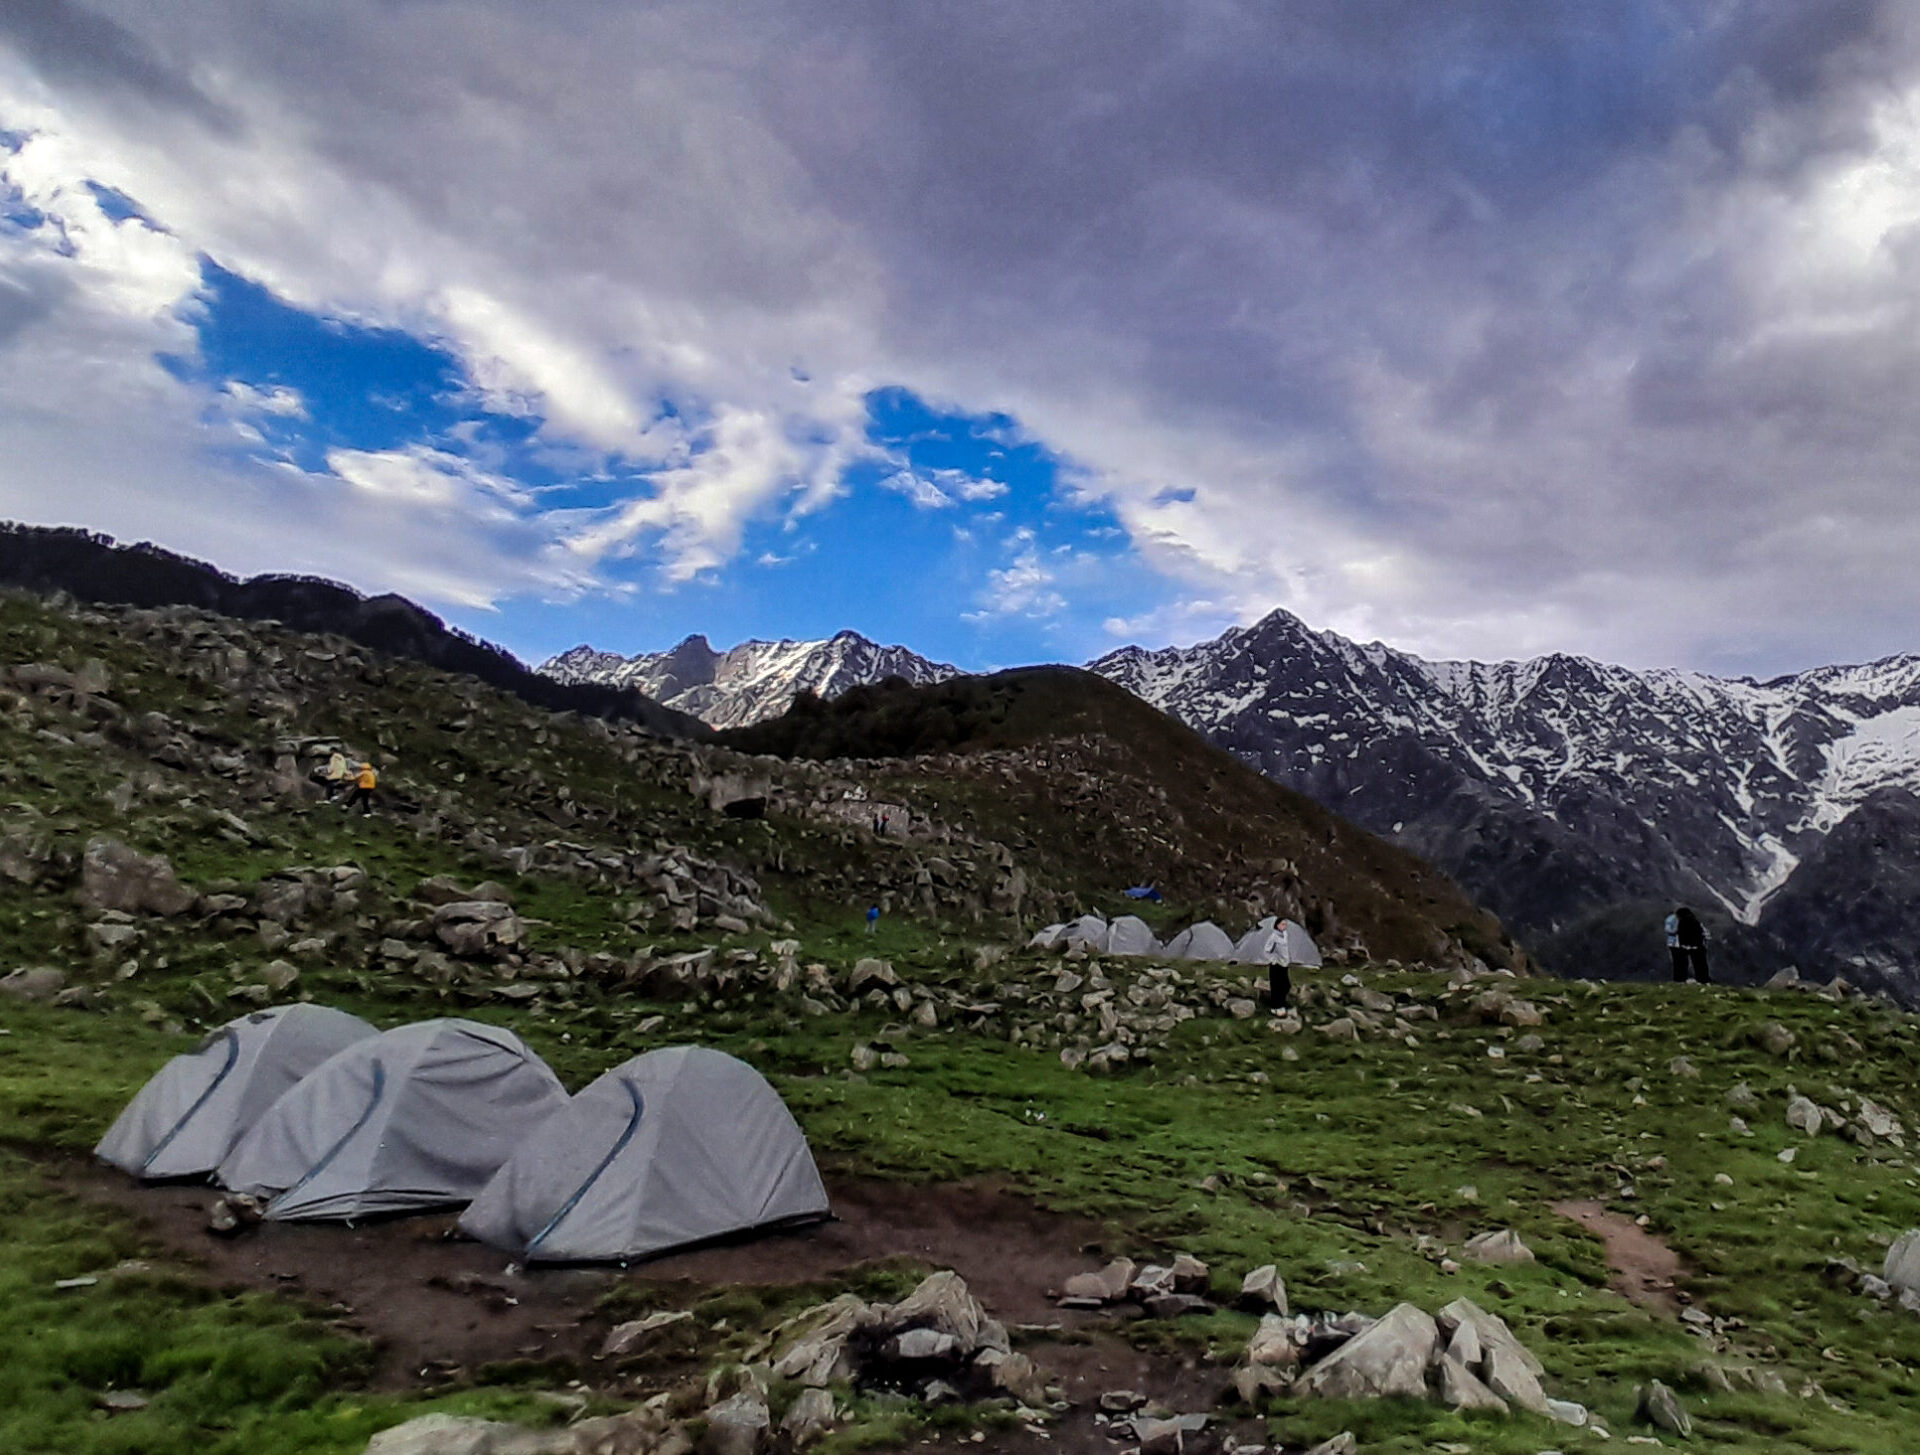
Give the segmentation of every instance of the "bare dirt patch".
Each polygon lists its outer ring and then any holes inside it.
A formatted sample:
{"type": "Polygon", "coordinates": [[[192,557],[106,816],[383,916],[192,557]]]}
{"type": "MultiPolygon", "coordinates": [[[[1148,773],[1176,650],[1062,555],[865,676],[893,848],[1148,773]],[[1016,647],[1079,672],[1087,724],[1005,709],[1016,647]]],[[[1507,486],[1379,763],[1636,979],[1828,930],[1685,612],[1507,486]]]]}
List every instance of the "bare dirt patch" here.
{"type": "Polygon", "coordinates": [[[1101,1321],[1058,1311],[1047,1295],[1073,1274],[1097,1265],[1103,1230],[1096,1223],[1052,1214],[999,1187],[977,1183],[917,1185],[837,1178],[828,1183],[836,1220],[812,1227],[670,1256],[625,1269],[567,1268],[509,1272],[506,1254],[451,1234],[453,1217],[439,1214],[362,1225],[267,1223],[231,1240],[209,1236],[204,1223],[216,1190],[198,1185],[144,1186],[87,1159],[63,1156],[48,1166],[49,1181],[63,1191],[128,1214],[142,1233],[218,1287],[264,1289],[301,1299],[376,1344],[375,1380],[381,1387],[407,1387],[446,1371],[520,1359],[563,1362],[587,1369],[609,1326],[599,1301],[619,1283],[688,1285],[689,1298],[708,1288],[829,1283],[866,1264],[900,1258],[958,1271],[987,1308],[1009,1323],[1061,1323],[1066,1330],[1101,1321]]]}
{"type": "Polygon", "coordinates": [[[1610,1273],[1609,1286],[1637,1305],[1673,1317],[1680,1309],[1674,1286],[1685,1270],[1678,1254],[1627,1216],[1607,1209],[1599,1201],[1563,1201],[1552,1204],[1553,1211],[1576,1222],[1603,1242],[1610,1273]]]}

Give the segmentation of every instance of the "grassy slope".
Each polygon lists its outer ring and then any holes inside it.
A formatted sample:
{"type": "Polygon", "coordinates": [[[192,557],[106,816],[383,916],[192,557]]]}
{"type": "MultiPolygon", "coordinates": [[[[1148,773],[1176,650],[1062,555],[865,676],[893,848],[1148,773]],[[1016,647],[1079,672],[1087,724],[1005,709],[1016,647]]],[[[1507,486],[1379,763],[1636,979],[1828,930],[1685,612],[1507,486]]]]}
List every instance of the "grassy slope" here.
{"type": "Polygon", "coordinates": [[[992,824],[1017,803],[1026,859],[1074,878],[1090,903],[1101,904],[1100,887],[1141,880],[1154,883],[1184,909],[1226,902],[1236,926],[1254,905],[1270,906],[1273,886],[1291,882],[1310,930],[1335,942],[1358,926],[1375,957],[1413,960],[1438,958],[1434,925],[1495,965],[1517,963],[1518,952],[1497,923],[1432,866],[1344,821],[1316,802],[1260,774],[1125,690],[1089,672],[1058,667],[1022,669],[917,686],[896,680],[848,692],[828,703],[802,697],[784,717],[718,735],[744,751],[807,759],[859,758],[877,779],[902,783],[915,802],[936,804],[942,818],[992,824]],[[1018,749],[1040,750],[1075,788],[1064,794],[1035,773],[1018,749]],[[999,750],[998,772],[954,771],[999,750]]]}
{"type": "MultiPolygon", "coordinates": [[[[1445,1005],[1442,1025],[1418,1024],[1418,1044],[1277,1037],[1261,1021],[1191,1020],[1150,1066],[1105,1079],[1067,1071],[1052,1057],[965,1030],[907,1034],[908,1069],[848,1077],[850,1049],[886,1029],[877,1011],[807,1019],[770,991],[661,1005],[587,980],[526,1009],[468,1004],[389,975],[323,962],[305,967],[303,989],[387,1023],[452,1011],[500,1020],[526,1035],[572,1086],[649,1045],[697,1037],[745,1055],[771,1072],[822,1155],[841,1168],[909,1179],[993,1175],[1053,1206],[1110,1220],[1113,1252],[1199,1251],[1223,1282],[1259,1262],[1278,1261],[1300,1309],[1428,1305],[1467,1292],[1510,1319],[1548,1364],[1553,1392],[1588,1402],[1625,1435],[1635,1382],[1656,1374],[1684,1391],[1708,1449],[1904,1451],[1920,1353],[1920,1320],[1826,1287],[1821,1266],[1835,1252],[1875,1265],[1882,1240],[1920,1221],[1912,1157],[1788,1132],[1781,1117],[1789,1082],[1824,1102],[1868,1094],[1920,1128],[1909,1072],[1920,1041],[1914,1020],[1871,1005],[1658,986],[1534,987],[1548,1014],[1540,1052],[1520,1053],[1516,1033],[1473,1025],[1435,976],[1365,972],[1369,985],[1445,1005]],[[1711,1313],[1744,1321],[1726,1355],[1607,1292],[1599,1246],[1548,1210],[1560,1196],[1589,1196],[1644,1214],[1696,1271],[1690,1292],[1711,1313]],[[1512,1223],[1542,1256],[1534,1267],[1444,1274],[1417,1242],[1422,1233],[1456,1249],[1464,1233],[1512,1223]],[[1710,1357],[1777,1368],[1789,1394],[1713,1394],[1698,1369],[1710,1357]],[[1744,1078],[1762,1098],[1751,1140],[1729,1132],[1725,1093],[1744,1078]],[[1790,1061],[1755,1049],[1755,1031],[1777,1018],[1799,1035],[1790,1061]],[[1684,1053],[1702,1073],[1688,1080],[1666,1069],[1684,1053]],[[656,1011],[669,1023],[653,1036],[634,1029],[656,1011]]],[[[140,972],[95,1012],[0,1005],[0,1307],[0,1450],[30,1452],[359,1451],[369,1431],[420,1405],[356,1387],[366,1352],[292,1299],[205,1290],[179,1265],[113,1273],[147,1251],[121,1221],[47,1190],[39,1159],[86,1149],[148,1073],[233,1009],[221,998],[230,965],[267,958],[257,943],[175,926],[151,932],[140,972]],[[93,1407],[98,1391],[131,1385],[155,1396],[149,1409],[109,1418],[93,1407]],[[169,1032],[142,1019],[142,1003],[189,1026],[169,1032]],[[101,1283],[62,1292],[53,1280],[86,1273],[101,1283]]],[[[383,883],[443,870],[471,876],[488,861],[388,820],[266,811],[249,818],[280,846],[249,849],[222,836],[201,805],[157,796],[129,836],[169,851],[188,879],[251,878],[283,863],[357,861],[383,883]]],[[[570,771],[563,732],[540,744],[532,720],[485,722],[449,736],[401,682],[336,706],[344,726],[414,764],[465,762],[470,796],[508,813],[531,773],[553,782],[570,771]],[[494,735],[516,745],[519,785],[485,746],[494,735]]],[[[1587,1436],[1528,1420],[1466,1420],[1419,1407],[1282,1403],[1272,1409],[1275,1433],[1294,1445],[1351,1426],[1372,1449],[1414,1451],[1454,1438],[1481,1452],[1603,1448],[1587,1436]]],[[[988,997],[1009,977],[1047,984],[1052,966],[1021,957],[981,973],[962,943],[900,920],[870,941],[829,906],[813,914],[795,893],[806,956],[841,966],[873,947],[892,955],[905,977],[988,997]]],[[[102,799],[113,780],[0,722],[2,792],[69,838],[112,821],[102,799]]],[[[0,962],[73,961],[74,917],[60,900],[0,887],[0,962]]],[[[628,949],[631,938],[601,900],[578,884],[531,880],[515,886],[556,943],[628,949]]],[[[734,824],[687,812],[683,797],[608,773],[623,812],[716,852],[795,829],[734,824]]],[[[1141,1340],[1236,1352],[1252,1320],[1225,1312],[1205,1320],[1134,1326],[1141,1340]]],[[[124,674],[217,715],[221,697],[105,640],[85,643],[124,674]]],[[[434,1400],[439,1407],[533,1414],[538,1381],[525,1373],[434,1400]]],[[[44,619],[17,612],[7,626],[14,660],[56,649],[44,619]]],[[[842,1440],[901,1428],[890,1413],[842,1440]]]]}

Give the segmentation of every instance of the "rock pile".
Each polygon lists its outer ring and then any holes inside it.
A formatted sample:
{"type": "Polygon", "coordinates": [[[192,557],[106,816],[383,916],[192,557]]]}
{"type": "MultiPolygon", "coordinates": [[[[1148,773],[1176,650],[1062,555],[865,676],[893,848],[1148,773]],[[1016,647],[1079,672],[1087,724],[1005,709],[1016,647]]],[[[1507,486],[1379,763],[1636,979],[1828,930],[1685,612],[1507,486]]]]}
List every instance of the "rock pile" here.
{"type": "Polygon", "coordinates": [[[1500,1319],[1461,1297],[1433,1315],[1404,1302],[1377,1319],[1357,1313],[1288,1316],[1278,1312],[1265,1314],[1234,1371],[1235,1390],[1249,1404],[1276,1393],[1346,1399],[1396,1397],[1430,1400],[1456,1409],[1507,1412],[1515,1407],[1580,1427],[1590,1422],[1586,1409],[1575,1403],[1550,1399],[1540,1383],[1545,1368],[1500,1319]]]}
{"type": "Polygon", "coordinates": [[[1012,1351],[1005,1328],[985,1312],[957,1274],[945,1270],[929,1276],[905,1300],[893,1305],[870,1304],[849,1293],[801,1314],[774,1334],[766,1351],[772,1375],[813,1389],[848,1380],[858,1387],[908,1392],[931,1404],[968,1399],[1008,1397],[1036,1418],[1048,1411],[1053,1397],[1041,1372],[1027,1356],[1012,1351]]]}
{"type": "MultiPolygon", "coordinates": [[[[1207,1298],[1211,1277],[1207,1264],[1184,1252],[1165,1265],[1150,1264],[1142,1266],[1127,1258],[1115,1259],[1098,1272],[1075,1275],[1067,1280],[1058,1303],[1065,1308],[1093,1310],[1125,1303],[1137,1304],[1149,1317],[1164,1318],[1211,1312],[1214,1306],[1207,1298]]],[[[1284,1289],[1279,1294],[1284,1305],[1284,1289]]]]}

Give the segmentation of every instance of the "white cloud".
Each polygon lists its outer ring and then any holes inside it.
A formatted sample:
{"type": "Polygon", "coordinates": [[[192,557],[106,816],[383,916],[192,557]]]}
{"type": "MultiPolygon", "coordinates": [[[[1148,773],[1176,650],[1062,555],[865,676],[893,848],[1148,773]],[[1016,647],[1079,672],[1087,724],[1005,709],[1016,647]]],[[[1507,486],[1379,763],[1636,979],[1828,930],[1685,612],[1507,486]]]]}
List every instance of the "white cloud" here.
{"type": "Polygon", "coordinates": [[[263,389],[234,378],[227,382],[222,391],[231,410],[237,415],[260,414],[291,419],[307,419],[309,415],[306,404],[297,390],[284,385],[274,385],[263,389]]]}
{"type": "MultiPolygon", "coordinates": [[[[1,161],[4,183],[49,218],[30,234],[0,229],[0,499],[91,511],[89,524],[158,520],[200,550],[241,535],[248,556],[316,550],[312,530],[259,513],[288,472],[231,455],[275,410],[183,385],[152,358],[189,352],[202,253],[304,307],[410,331],[451,349],[490,405],[544,417],[543,448],[611,459],[648,483],[604,515],[549,523],[445,465],[405,453],[307,479],[304,509],[390,510],[413,526],[359,544],[364,572],[397,578],[427,521],[472,508],[471,566],[432,579],[556,590],[628,552],[685,581],[733,558],[752,519],[818,511],[865,448],[862,396],[877,383],[1017,420],[1004,441],[1061,452],[1159,569],[1236,616],[1284,603],[1316,622],[1430,651],[1496,654],[1552,644],[1620,658],[1775,665],[1909,645],[1920,589],[1903,559],[1920,538],[1912,400],[1920,385],[1920,23],[1899,8],[1725,6],[1668,37],[1671,64],[1634,65],[1555,13],[1516,27],[1499,6],[1407,7],[1361,25],[1344,6],[1148,8],[1123,28],[1084,8],[792,12],[779,6],[396,6],[339,0],[320,18],[291,0],[100,0],[65,44],[51,4],[36,29],[0,13],[0,128],[31,139],[1,161]],[[1503,85],[1552,73],[1567,126],[1516,133],[1503,85]],[[154,225],[99,209],[89,179],[131,196],[154,225]]],[[[920,470],[908,496],[929,508],[997,499],[1000,482],[920,470]]],[[[1022,612],[1075,597],[1075,581],[1023,579],[1018,557],[995,587],[1022,612]]]]}
{"type": "Polygon", "coordinates": [[[905,496],[919,509],[937,509],[952,508],[956,503],[954,498],[925,476],[908,469],[901,469],[881,481],[883,487],[905,496]]]}
{"type": "Polygon", "coordinates": [[[1009,565],[990,571],[976,610],[962,614],[962,619],[977,624],[1005,617],[1023,617],[1038,620],[1055,616],[1067,609],[1068,600],[1056,587],[1056,569],[1044,562],[1031,532],[1023,529],[1014,537],[1023,547],[1009,565]]]}

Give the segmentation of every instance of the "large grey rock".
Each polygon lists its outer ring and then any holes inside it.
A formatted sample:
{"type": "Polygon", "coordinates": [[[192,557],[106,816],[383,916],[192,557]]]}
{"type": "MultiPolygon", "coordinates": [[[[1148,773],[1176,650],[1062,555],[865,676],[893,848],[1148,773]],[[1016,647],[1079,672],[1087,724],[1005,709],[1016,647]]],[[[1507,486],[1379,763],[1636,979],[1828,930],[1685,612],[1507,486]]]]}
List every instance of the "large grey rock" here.
{"type": "Polygon", "coordinates": [[[1823,1123],[1823,1114],[1819,1106],[1803,1095],[1795,1095],[1789,1101],[1786,1113],[1786,1121],[1789,1126],[1810,1136],[1818,1135],[1823,1123]]]}
{"type": "Polygon", "coordinates": [[[1111,1260],[1106,1267],[1098,1272],[1077,1274],[1067,1280],[1063,1290],[1064,1296],[1075,1299],[1091,1299],[1106,1303],[1116,1302],[1125,1296],[1137,1270],[1134,1260],[1124,1258],[1111,1260]]]}
{"type": "Polygon", "coordinates": [[[1657,1427],[1684,1438],[1691,1438],[1692,1427],[1690,1418],[1673,1391],[1657,1379],[1640,1390],[1637,1412],[1640,1418],[1657,1427]]]}
{"type": "Polygon", "coordinates": [[[1914,1229],[1901,1234],[1889,1248],[1884,1261],[1882,1275],[1886,1282],[1899,1291],[1920,1294],[1920,1229],[1914,1229]]]}
{"type": "Polygon", "coordinates": [[[1537,1377],[1545,1373],[1544,1366],[1518,1339],[1501,1319],[1464,1297],[1455,1300],[1441,1309],[1437,1317],[1440,1328],[1450,1336],[1464,1324],[1470,1324],[1485,1357],[1495,1349],[1504,1348],[1515,1354],[1526,1368],[1537,1377]]]}
{"type": "Polygon", "coordinates": [[[1298,1363],[1310,1332],[1306,1319],[1293,1319],[1270,1313],[1263,1316],[1243,1355],[1244,1363],[1254,1366],[1273,1366],[1289,1368],[1298,1363]]]}
{"type": "Polygon", "coordinates": [[[964,1280],[951,1270],[944,1270],[928,1276],[906,1299],[884,1313],[885,1324],[892,1329],[931,1328],[952,1336],[956,1342],[958,1355],[965,1358],[991,1340],[986,1337],[992,1322],[971,1295],[964,1280]]]}
{"type": "Polygon", "coordinates": [[[1503,1414],[1507,1412],[1507,1403],[1475,1375],[1470,1368],[1450,1354],[1443,1354],[1436,1365],[1437,1394],[1441,1402],[1454,1409],[1467,1410],[1495,1410],[1503,1414]]]}
{"type": "Polygon", "coordinates": [[[455,955],[472,956],[513,949],[524,942],[527,925],[509,906],[492,900],[468,900],[442,905],[435,910],[431,921],[436,938],[455,955]]]}
{"type": "Polygon", "coordinates": [[[850,994],[857,996],[871,988],[893,988],[899,985],[899,979],[890,962],[874,957],[865,957],[856,961],[851,972],[849,984],[850,994]]]}
{"type": "Polygon", "coordinates": [[[533,1431],[511,1424],[434,1412],[374,1434],[364,1455],[563,1455],[575,1446],[572,1431],[533,1431]]]}
{"type": "Polygon", "coordinates": [[[1402,1302],[1365,1332],[1360,1333],[1301,1375],[1295,1387],[1303,1392],[1330,1398],[1373,1398],[1395,1396],[1418,1399],[1426,1396],[1426,1371],[1438,1349],[1441,1333],[1433,1318],[1413,1305],[1402,1302]]]}
{"type": "Polygon", "coordinates": [[[756,1455],[766,1442],[771,1422],[769,1409],[763,1397],[753,1390],[743,1390],[713,1406],[706,1412],[706,1428],[699,1445],[700,1455],[756,1455]]]}
{"type": "Polygon", "coordinates": [[[171,864],[164,855],[145,855],[116,840],[102,837],[90,840],[83,858],[79,903],[88,910],[117,910],[132,913],[147,912],[169,917],[184,914],[195,905],[197,895],[179,881],[171,864]]]}
{"type": "Polygon", "coordinates": [[[1238,1298],[1243,1307],[1264,1312],[1269,1310],[1283,1316],[1288,1313],[1288,1303],[1285,1285],[1274,1264],[1267,1264],[1253,1270],[1244,1277],[1238,1298]]]}
{"type": "Polygon", "coordinates": [[[834,1400],[831,1392],[823,1388],[807,1388],[800,1392],[789,1407],[781,1428],[798,1448],[818,1438],[830,1428],[834,1421],[834,1400]]]}
{"type": "Polygon", "coordinates": [[[49,1002],[55,999],[66,985],[64,973],[52,967],[20,967],[0,979],[0,993],[15,999],[33,1002],[49,1002]]]}
{"type": "Polygon", "coordinates": [[[1517,1346],[1497,1345],[1487,1350],[1482,1370],[1482,1376],[1487,1387],[1503,1399],[1537,1414],[1547,1414],[1547,1398],[1535,1373],[1520,1356],[1517,1346]]]}
{"type": "Polygon", "coordinates": [[[1469,1239],[1463,1249],[1463,1256],[1471,1261],[1487,1264],[1504,1265],[1528,1264],[1535,1261],[1534,1255],[1514,1229],[1503,1229],[1479,1234],[1469,1239]]]}
{"type": "Polygon", "coordinates": [[[1192,1255],[1183,1253],[1176,1256],[1169,1270],[1173,1292],[1184,1294],[1206,1294],[1210,1285],[1210,1271],[1207,1264],[1192,1255]]]}

